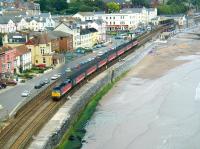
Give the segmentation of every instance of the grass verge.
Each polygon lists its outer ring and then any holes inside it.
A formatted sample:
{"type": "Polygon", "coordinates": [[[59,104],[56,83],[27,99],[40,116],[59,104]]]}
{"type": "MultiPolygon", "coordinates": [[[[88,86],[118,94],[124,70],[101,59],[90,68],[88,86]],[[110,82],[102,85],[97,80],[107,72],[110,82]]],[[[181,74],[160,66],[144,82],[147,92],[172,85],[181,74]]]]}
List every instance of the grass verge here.
{"type": "Polygon", "coordinates": [[[107,94],[110,89],[112,89],[112,88],[116,82],[117,82],[126,75],[128,71],[126,71],[120,76],[113,81],[113,82],[106,85],[95,95],[91,98],[89,103],[88,103],[84,109],[79,115],[76,121],[72,124],[73,126],[68,129],[68,130],[61,141],[60,145],[57,147],[55,148],[58,149],[80,149],[82,145],[85,141],[83,138],[86,132],[85,127],[88,122],[92,116],[95,111],[98,104],[102,97],[107,94]]]}

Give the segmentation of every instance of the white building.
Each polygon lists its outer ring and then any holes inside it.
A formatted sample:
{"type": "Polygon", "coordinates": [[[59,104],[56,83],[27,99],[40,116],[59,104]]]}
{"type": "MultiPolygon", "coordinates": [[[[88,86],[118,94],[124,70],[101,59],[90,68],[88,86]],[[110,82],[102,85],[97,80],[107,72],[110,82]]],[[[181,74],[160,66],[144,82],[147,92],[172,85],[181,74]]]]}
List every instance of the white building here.
{"type": "Polygon", "coordinates": [[[52,18],[50,11],[49,13],[41,13],[39,16],[39,18],[43,20],[44,18],[44,27],[47,28],[55,28],[56,27],[56,23],[52,18]]]}
{"type": "Polygon", "coordinates": [[[30,19],[28,22],[27,30],[28,29],[29,29],[33,31],[44,31],[45,29],[45,19],[39,18],[32,18],[34,19],[30,19]]]}
{"type": "Polygon", "coordinates": [[[106,41],[106,22],[101,19],[98,19],[94,21],[89,21],[88,24],[88,28],[94,28],[98,31],[99,37],[99,39],[97,40],[102,41],[106,41]]]}
{"type": "Polygon", "coordinates": [[[13,19],[12,21],[9,17],[0,16],[0,33],[9,33],[17,31],[16,30],[16,26],[14,22],[13,23],[13,19]]]}
{"type": "Polygon", "coordinates": [[[78,18],[82,20],[80,21],[88,21],[95,20],[96,19],[95,14],[94,12],[79,12],[74,15],[73,16],[74,18],[78,18]]]}
{"type": "Polygon", "coordinates": [[[25,18],[20,18],[20,20],[16,22],[15,22],[17,30],[17,31],[21,31],[22,30],[27,29],[28,25],[28,23],[25,18]]]}
{"type": "Polygon", "coordinates": [[[57,31],[61,31],[72,35],[73,37],[73,48],[75,49],[79,47],[80,47],[81,44],[80,39],[80,26],[78,26],[78,25],[74,23],[70,24],[64,23],[59,24],[54,30],[57,31]]]}
{"type": "Polygon", "coordinates": [[[22,45],[14,48],[16,48],[16,64],[15,69],[16,67],[16,72],[20,73],[24,71],[32,68],[31,54],[31,50],[30,50],[24,45],[22,45]]]}
{"type": "Polygon", "coordinates": [[[56,25],[56,23],[52,18],[50,13],[42,13],[39,15],[34,17],[24,16],[14,16],[16,17],[10,16],[0,16],[0,33],[9,33],[16,32],[16,30],[19,31],[26,29],[28,29],[34,31],[41,31],[48,30],[48,28],[54,29],[56,25]]]}
{"type": "Polygon", "coordinates": [[[101,19],[105,21],[106,22],[106,26],[108,31],[117,30],[128,30],[137,28],[137,27],[140,23],[144,24],[148,24],[153,18],[157,17],[157,9],[155,8],[151,9],[153,8],[148,9],[143,7],[144,8],[136,8],[122,9],[120,12],[107,14],[107,13],[102,12],[98,13],[92,12],[79,12],[72,17],[79,18],[83,21],[94,20],[101,19]]]}

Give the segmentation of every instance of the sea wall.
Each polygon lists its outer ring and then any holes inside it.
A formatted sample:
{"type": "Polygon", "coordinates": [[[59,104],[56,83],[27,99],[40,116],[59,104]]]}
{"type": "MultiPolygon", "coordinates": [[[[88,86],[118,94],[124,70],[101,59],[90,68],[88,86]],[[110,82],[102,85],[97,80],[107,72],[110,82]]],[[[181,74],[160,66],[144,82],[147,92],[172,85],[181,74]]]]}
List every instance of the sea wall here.
{"type": "MultiPolygon", "coordinates": [[[[69,98],[69,99],[58,111],[51,119],[42,129],[39,133],[38,135],[33,138],[33,141],[29,147],[31,149],[51,149],[55,147],[60,141],[65,132],[66,132],[71,125],[71,122],[75,119],[76,119],[78,115],[84,108],[89,101],[91,97],[95,95],[97,91],[98,91],[104,86],[112,81],[134,66],[139,62],[140,62],[145,55],[152,49],[150,48],[144,48],[144,46],[143,46],[133,53],[124,59],[122,59],[116,64],[108,69],[104,72],[99,75],[82,87],[74,94],[70,97],[69,98]]],[[[148,43],[146,46],[150,47],[154,45],[148,43]]]]}

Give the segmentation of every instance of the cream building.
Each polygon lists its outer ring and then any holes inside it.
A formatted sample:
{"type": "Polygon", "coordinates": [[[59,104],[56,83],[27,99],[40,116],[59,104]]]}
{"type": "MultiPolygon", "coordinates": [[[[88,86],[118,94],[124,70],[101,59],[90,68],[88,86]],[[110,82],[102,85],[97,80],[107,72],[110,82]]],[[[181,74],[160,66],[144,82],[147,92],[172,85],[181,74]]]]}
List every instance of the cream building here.
{"type": "Polygon", "coordinates": [[[137,26],[141,23],[146,24],[150,23],[152,19],[157,17],[157,9],[155,8],[148,8],[142,7],[144,8],[133,8],[123,9],[119,12],[114,13],[110,13],[110,14],[102,12],[98,13],[92,12],[79,12],[72,17],[79,18],[83,21],[85,21],[101,19],[106,22],[107,31],[116,30],[128,30],[137,28],[137,26]]]}

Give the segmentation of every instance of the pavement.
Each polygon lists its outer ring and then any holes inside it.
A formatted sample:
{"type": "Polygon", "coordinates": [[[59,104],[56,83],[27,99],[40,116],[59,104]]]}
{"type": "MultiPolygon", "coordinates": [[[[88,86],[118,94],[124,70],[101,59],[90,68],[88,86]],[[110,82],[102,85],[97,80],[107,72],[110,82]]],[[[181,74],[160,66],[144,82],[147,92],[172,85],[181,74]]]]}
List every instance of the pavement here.
{"type": "Polygon", "coordinates": [[[53,69],[53,70],[46,73],[38,76],[30,80],[26,81],[26,83],[20,83],[17,85],[13,87],[9,87],[0,91],[0,106],[2,107],[0,110],[0,120],[3,119],[7,118],[11,113],[15,112],[15,111],[18,107],[24,103],[25,103],[30,100],[40,92],[45,89],[44,87],[38,90],[34,89],[35,84],[36,84],[45,79],[48,78],[50,79],[54,74],[61,73],[65,72],[66,68],[70,68],[74,67],[79,64],[79,63],[88,59],[89,58],[94,57],[96,56],[98,52],[107,50],[109,48],[108,47],[117,46],[125,42],[127,42],[121,39],[116,40],[112,39],[112,43],[110,44],[106,47],[104,47],[96,49],[94,53],[91,53],[78,58],[66,64],[62,65],[57,68],[53,69]],[[21,97],[21,93],[26,90],[27,90],[31,92],[30,97],[21,97]]]}
{"type": "Polygon", "coordinates": [[[155,44],[155,47],[149,47],[152,51],[135,67],[129,72],[125,78],[118,82],[108,94],[104,96],[91,120],[86,127],[87,132],[84,140],[87,142],[83,144],[82,149],[109,149],[113,148],[118,149],[191,149],[200,149],[200,132],[199,130],[200,122],[200,68],[199,35],[200,29],[194,29],[184,30],[188,33],[181,33],[172,38],[165,43],[155,44]]]}

